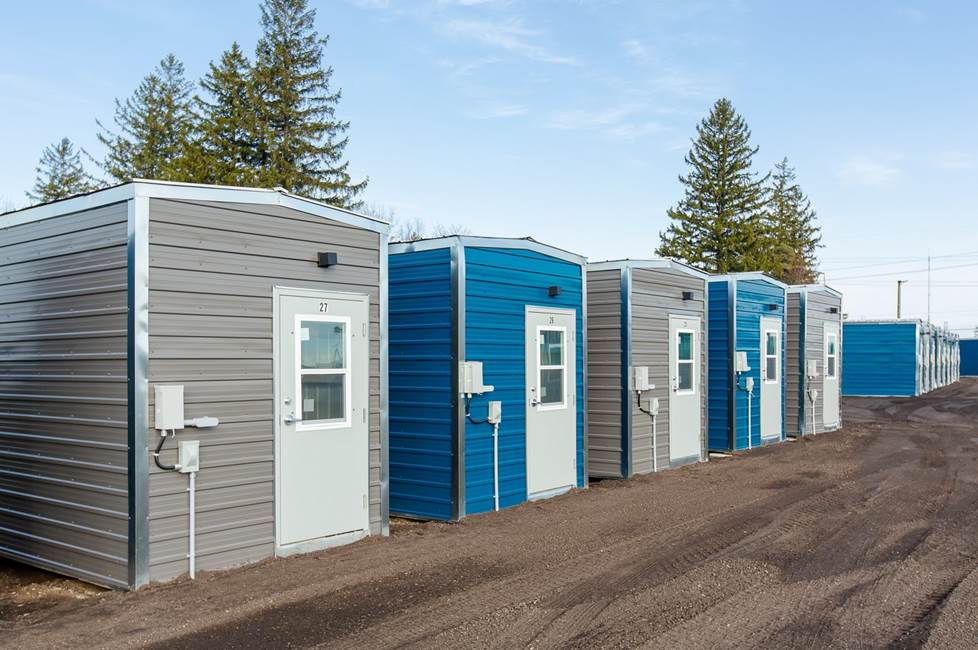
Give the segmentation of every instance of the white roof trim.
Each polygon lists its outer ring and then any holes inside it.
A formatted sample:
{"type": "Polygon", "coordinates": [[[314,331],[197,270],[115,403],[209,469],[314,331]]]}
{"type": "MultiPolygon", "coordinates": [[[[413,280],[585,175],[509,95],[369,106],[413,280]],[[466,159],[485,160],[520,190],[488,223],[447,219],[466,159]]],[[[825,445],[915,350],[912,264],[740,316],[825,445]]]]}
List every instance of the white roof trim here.
{"type": "Polygon", "coordinates": [[[844,295],[839,291],[825,284],[806,284],[804,285],[788,285],[787,289],[789,293],[799,293],[813,291],[821,291],[830,293],[841,299],[844,295]]]}
{"type": "Polygon", "coordinates": [[[389,254],[431,250],[455,247],[477,247],[531,250],[585,267],[587,263],[586,257],[530,239],[514,238],[484,237],[465,235],[455,235],[446,237],[419,240],[414,242],[390,243],[389,248],[389,254]]]}
{"type": "Polygon", "coordinates": [[[762,280],[787,290],[788,285],[762,272],[738,272],[726,274],[711,275],[708,281],[745,280],[762,280]]]}
{"type": "Polygon", "coordinates": [[[707,273],[688,265],[669,258],[654,258],[652,259],[633,259],[611,260],[588,263],[588,270],[591,271],[609,270],[627,268],[641,268],[652,269],[659,268],[676,270],[705,280],[711,276],[707,273]]]}
{"type": "Polygon", "coordinates": [[[95,208],[140,197],[180,200],[277,205],[380,233],[386,235],[390,227],[386,221],[357,213],[293,194],[280,189],[236,187],[138,179],[131,182],[78,196],[16,211],[0,217],[0,229],[95,208]]]}

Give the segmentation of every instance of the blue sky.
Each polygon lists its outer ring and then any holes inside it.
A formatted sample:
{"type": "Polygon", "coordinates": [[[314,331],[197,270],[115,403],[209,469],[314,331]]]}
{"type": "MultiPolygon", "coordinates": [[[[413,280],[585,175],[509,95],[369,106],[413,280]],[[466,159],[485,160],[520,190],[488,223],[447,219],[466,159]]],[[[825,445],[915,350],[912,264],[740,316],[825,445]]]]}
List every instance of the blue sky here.
{"type": "MultiPolygon", "coordinates": [[[[818,211],[824,232],[823,266],[830,281],[844,291],[850,317],[893,317],[896,279],[911,280],[904,288],[905,316],[926,316],[925,255],[935,255],[933,280],[932,319],[959,329],[978,325],[978,2],[800,2],[552,0],[321,0],[315,3],[320,31],[331,35],[327,56],[343,94],[339,115],[352,122],[348,155],[355,177],[370,176],[367,200],[393,208],[398,217],[464,225],[474,234],[533,237],[599,259],[650,256],[666,223],[665,210],[682,196],[678,178],[694,127],[717,97],[728,96],[752,127],[760,171],[787,155],[818,211]]],[[[111,120],[113,97],[125,97],[166,52],[175,52],[194,79],[235,39],[250,53],[259,35],[257,2],[101,1],[10,3],[3,7],[4,38],[0,42],[0,124],[4,124],[0,160],[0,205],[23,205],[42,147],[65,135],[97,154],[94,119],[111,120]]]]}

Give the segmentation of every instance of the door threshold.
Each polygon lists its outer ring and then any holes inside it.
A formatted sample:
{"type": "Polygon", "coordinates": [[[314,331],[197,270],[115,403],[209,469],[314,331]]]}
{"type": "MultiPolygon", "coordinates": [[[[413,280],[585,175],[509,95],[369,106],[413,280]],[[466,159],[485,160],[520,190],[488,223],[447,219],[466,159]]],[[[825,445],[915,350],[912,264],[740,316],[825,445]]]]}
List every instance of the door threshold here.
{"type": "Polygon", "coordinates": [[[304,541],[283,545],[276,545],[275,554],[276,557],[285,557],[293,555],[307,553],[344,545],[351,543],[370,535],[367,529],[363,529],[304,541]]]}
{"type": "Polygon", "coordinates": [[[528,495],[528,501],[533,501],[551,498],[570,491],[575,486],[569,485],[542,491],[528,495]]]}

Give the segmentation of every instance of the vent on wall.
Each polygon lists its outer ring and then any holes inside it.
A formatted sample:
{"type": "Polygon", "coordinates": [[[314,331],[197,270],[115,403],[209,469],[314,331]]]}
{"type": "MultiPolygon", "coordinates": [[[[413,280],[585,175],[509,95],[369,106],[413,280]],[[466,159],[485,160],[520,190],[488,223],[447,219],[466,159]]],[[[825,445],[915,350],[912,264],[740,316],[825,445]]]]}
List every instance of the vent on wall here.
{"type": "Polygon", "coordinates": [[[683,291],[682,294],[682,300],[684,301],[688,301],[693,299],[694,295],[692,291],[683,291]]]}
{"type": "Polygon", "coordinates": [[[771,303],[773,304],[768,304],[767,307],[768,311],[777,311],[779,307],[777,304],[771,303]]]}
{"type": "Polygon", "coordinates": [[[318,252],[318,266],[321,268],[328,268],[337,265],[338,261],[338,257],[336,252],[318,252]]]}
{"type": "Polygon", "coordinates": [[[556,285],[548,287],[548,296],[553,297],[559,296],[561,293],[561,287],[556,285]]]}
{"type": "Polygon", "coordinates": [[[839,311],[840,310],[836,307],[830,307],[829,309],[829,313],[833,314],[837,314],[839,311]]]}

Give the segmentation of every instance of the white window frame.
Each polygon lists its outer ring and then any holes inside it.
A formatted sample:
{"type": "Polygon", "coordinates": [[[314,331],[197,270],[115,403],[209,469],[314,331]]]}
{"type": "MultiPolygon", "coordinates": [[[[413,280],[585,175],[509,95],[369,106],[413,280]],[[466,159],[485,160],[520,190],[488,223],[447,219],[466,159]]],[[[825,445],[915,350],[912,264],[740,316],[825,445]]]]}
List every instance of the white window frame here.
{"type": "Polygon", "coordinates": [[[351,375],[352,331],[352,322],[349,316],[308,315],[296,314],[294,328],[295,409],[300,417],[295,426],[297,431],[304,431],[346,428],[350,427],[352,422],[352,379],[351,375]],[[344,323],[344,367],[332,369],[303,369],[301,353],[301,331],[303,322],[344,323]],[[300,418],[304,415],[302,400],[302,377],[312,375],[344,375],[344,417],[340,419],[322,420],[315,420],[308,424],[300,418]]]}
{"type": "Polygon", "coordinates": [[[566,409],[568,405],[567,394],[567,352],[568,340],[566,327],[553,325],[541,325],[536,327],[536,364],[537,372],[536,381],[538,389],[537,406],[538,411],[549,411],[566,409]],[[561,365],[543,365],[540,349],[543,338],[542,333],[546,331],[556,331],[561,333],[562,348],[561,365]],[[561,370],[562,380],[562,391],[560,403],[552,402],[544,403],[542,393],[543,384],[542,379],[543,370],[557,370],[561,370]]]}
{"type": "Polygon", "coordinates": [[[838,375],[838,334],[834,332],[826,332],[825,355],[825,359],[826,379],[836,379],[838,375]],[[835,354],[830,354],[830,342],[834,339],[835,343],[835,354]],[[830,365],[829,362],[830,357],[835,361],[834,365],[830,365]],[[830,368],[834,369],[830,375],[829,372],[830,368]]]}
{"type": "Polygon", "coordinates": [[[675,393],[682,395],[689,395],[697,393],[697,349],[696,330],[689,328],[677,328],[674,342],[676,346],[676,365],[675,369],[676,377],[676,388],[675,393]],[[692,338],[692,359],[688,360],[680,360],[680,348],[679,344],[680,338],[682,333],[689,333],[692,338]],[[692,366],[692,389],[679,389],[680,376],[679,369],[680,364],[688,364],[692,366]]]}
{"type": "Polygon", "coordinates": [[[762,357],[763,361],[762,370],[764,377],[763,381],[767,384],[777,384],[780,380],[780,331],[773,329],[765,329],[762,351],[762,357]],[[777,376],[773,378],[769,377],[767,371],[767,360],[773,357],[776,361],[775,366],[777,372],[777,376]],[[775,352],[773,356],[767,353],[767,340],[769,334],[773,334],[775,338],[775,352]]]}

